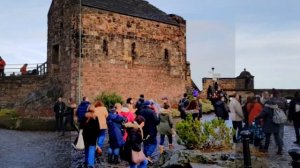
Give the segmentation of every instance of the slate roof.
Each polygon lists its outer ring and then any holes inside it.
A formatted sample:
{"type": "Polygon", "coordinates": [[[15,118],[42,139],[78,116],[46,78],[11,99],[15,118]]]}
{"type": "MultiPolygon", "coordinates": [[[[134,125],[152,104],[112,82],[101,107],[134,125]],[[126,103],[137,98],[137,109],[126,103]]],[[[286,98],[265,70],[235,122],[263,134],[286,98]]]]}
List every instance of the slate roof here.
{"type": "Polygon", "coordinates": [[[143,0],[82,0],[82,5],[85,6],[99,9],[118,13],[122,14],[141,18],[160,22],[164,23],[178,26],[178,23],[165,13],[152,5],[147,1],[143,0]]]}

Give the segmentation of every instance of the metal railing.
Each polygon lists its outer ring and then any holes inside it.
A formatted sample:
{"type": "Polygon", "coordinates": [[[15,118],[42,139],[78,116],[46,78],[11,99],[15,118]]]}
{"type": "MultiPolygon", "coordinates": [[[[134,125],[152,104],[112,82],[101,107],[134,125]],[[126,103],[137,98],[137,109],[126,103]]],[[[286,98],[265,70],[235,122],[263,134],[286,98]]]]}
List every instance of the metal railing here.
{"type": "MultiPolygon", "coordinates": [[[[25,75],[45,75],[47,72],[47,62],[43,63],[31,63],[27,65],[27,74],[25,75]]],[[[6,64],[4,71],[5,76],[21,76],[20,68],[25,64],[6,64]]]]}

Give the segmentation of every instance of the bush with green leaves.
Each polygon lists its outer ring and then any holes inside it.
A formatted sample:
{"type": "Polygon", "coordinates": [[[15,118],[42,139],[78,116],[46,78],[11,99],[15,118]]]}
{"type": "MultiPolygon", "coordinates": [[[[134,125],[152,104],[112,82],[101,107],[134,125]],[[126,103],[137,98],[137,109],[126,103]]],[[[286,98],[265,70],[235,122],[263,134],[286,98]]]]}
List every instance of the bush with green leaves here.
{"type": "Polygon", "coordinates": [[[202,112],[205,113],[209,113],[215,110],[214,109],[214,108],[210,100],[206,99],[200,99],[200,103],[202,104],[202,112]]]}
{"type": "Polygon", "coordinates": [[[176,131],[179,137],[181,142],[189,149],[198,149],[202,150],[211,149],[216,149],[225,148],[223,149],[231,148],[231,143],[232,135],[233,135],[235,131],[227,126],[223,120],[217,118],[210,121],[201,122],[197,120],[193,120],[192,116],[188,115],[186,119],[181,121],[176,124],[176,131]]]}
{"type": "Polygon", "coordinates": [[[17,112],[13,109],[0,109],[0,117],[5,117],[14,118],[18,118],[18,116],[17,112]]]}
{"type": "Polygon", "coordinates": [[[100,101],[108,108],[111,106],[116,105],[114,104],[119,103],[123,104],[122,97],[116,93],[114,92],[110,93],[112,92],[102,92],[101,95],[96,96],[95,101],[99,100],[100,101]]]}

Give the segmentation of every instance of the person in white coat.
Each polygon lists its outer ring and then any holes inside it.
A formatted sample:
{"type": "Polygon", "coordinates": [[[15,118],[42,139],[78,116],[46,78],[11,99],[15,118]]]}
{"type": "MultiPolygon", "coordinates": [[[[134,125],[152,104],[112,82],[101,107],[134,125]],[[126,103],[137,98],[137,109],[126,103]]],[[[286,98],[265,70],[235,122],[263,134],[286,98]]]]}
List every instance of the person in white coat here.
{"type": "Polygon", "coordinates": [[[243,111],[241,105],[239,101],[239,95],[237,94],[235,94],[233,98],[231,100],[229,104],[230,116],[232,121],[233,127],[237,132],[237,135],[233,135],[233,141],[234,143],[238,143],[238,139],[240,139],[236,137],[240,137],[240,133],[242,129],[243,125],[243,123],[242,123],[244,119],[243,111]]]}

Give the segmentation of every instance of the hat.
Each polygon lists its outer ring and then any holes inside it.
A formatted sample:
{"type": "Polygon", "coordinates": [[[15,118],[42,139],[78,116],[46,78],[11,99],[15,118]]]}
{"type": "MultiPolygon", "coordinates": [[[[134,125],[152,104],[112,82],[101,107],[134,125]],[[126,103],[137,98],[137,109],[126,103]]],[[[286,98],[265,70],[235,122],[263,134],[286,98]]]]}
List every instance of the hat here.
{"type": "Polygon", "coordinates": [[[145,106],[147,106],[151,105],[151,102],[150,101],[146,101],[142,104],[145,106]]]}

